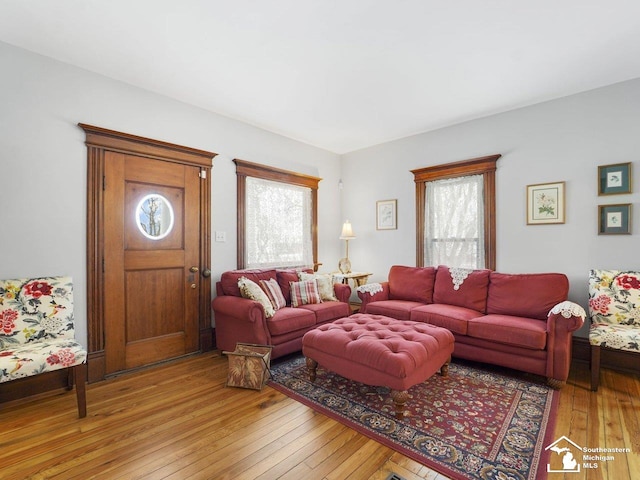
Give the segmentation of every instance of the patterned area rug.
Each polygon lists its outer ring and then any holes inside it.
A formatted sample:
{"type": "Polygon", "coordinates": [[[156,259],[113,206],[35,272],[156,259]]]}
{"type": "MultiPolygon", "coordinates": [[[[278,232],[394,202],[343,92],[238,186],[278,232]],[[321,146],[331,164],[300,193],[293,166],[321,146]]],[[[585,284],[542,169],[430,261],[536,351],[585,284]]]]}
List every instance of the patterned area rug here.
{"type": "Polygon", "coordinates": [[[453,479],[508,479],[529,480],[546,478],[546,466],[549,460],[545,447],[552,443],[559,394],[542,383],[511,377],[474,364],[451,363],[448,378],[437,374],[424,383],[411,388],[404,419],[396,420],[394,407],[387,388],[369,386],[345,379],[319,367],[315,384],[309,381],[303,356],[295,356],[273,362],[270,385],[291,397],[453,479]]]}

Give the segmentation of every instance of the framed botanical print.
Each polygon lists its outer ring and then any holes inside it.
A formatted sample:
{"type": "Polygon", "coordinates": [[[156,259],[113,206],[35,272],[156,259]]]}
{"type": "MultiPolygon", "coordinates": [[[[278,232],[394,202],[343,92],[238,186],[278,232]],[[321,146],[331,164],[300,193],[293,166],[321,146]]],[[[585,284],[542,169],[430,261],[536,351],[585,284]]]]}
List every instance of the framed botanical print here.
{"type": "Polygon", "coordinates": [[[558,224],[565,223],[565,182],[550,183],[531,185],[527,185],[527,225],[548,224],[558,224]]]}
{"type": "Polygon", "coordinates": [[[619,164],[604,165],[598,167],[598,195],[607,195],[631,193],[631,163],[621,163],[619,164]]]}
{"type": "Polygon", "coordinates": [[[397,229],[397,200],[384,200],[376,202],[376,230],[384,230],[397,229]]]}
{"type": "Polygon", "coordinates": [[[598,233],[601,234],[631,234],[631,204],[618,204],[616,205],[598,205],[599,228],[598,233]]]}

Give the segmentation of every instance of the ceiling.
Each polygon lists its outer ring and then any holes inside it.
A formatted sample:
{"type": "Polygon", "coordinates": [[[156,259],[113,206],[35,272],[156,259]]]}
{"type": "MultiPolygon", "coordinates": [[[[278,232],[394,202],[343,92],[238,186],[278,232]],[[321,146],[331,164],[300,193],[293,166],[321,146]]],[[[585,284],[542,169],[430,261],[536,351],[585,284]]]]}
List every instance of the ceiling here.
{"type": "Polygon", "coordinates": [[[415,134],[611,84],[640,77],[640,1],[629,0],[179,0],[0,0],[0,40],[26,49],[340,154],[415,134]]]}

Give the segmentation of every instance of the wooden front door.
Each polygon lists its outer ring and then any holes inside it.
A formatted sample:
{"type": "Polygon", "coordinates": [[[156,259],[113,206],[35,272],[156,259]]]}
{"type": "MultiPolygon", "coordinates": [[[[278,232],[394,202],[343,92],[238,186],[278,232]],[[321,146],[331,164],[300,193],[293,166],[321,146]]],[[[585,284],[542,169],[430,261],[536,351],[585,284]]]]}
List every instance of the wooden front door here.
{"type": "Polygon", "coordinates": [[[97,381],[110,374],[213,348],[213,332],[210,313],[211,284],[210,273],[210,174],[214,153],[81,124],[85,131],[88,150],[88,319],[89,381],[97,381]]]}
{"type": "Polygon", "coordinates": [[[114,152],[106,152],[104,201],[105,217],[105,349],[107,374],[148,364],[193,352],[198,350],[198,328],[200,265],[199,256],[199,196],[200,168],[114,152]]]}

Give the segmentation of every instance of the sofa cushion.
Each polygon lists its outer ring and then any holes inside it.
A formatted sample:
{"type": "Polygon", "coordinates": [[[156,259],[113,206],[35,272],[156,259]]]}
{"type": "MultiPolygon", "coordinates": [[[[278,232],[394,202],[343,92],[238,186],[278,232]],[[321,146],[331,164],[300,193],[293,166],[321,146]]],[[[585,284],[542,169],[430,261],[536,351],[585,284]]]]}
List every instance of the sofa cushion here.
{"type": "Polygon", "coordinates": [[[315,326],[316,322],[316,315],[311,311],[300,308],[285,307],[277,311],[274,316],[266,320],[267,326],[271,335],[281,335],[304,329],[308,329],[315,326]]]}
{"type": "Polygon", "coordinates": [[[456,334],[467,335],[467,325],[469,320],[483,316],[483,313],[478,311],[459,306],[433,303],[433,304],[420,306],[411,310],[410,320],[422,322],[445,328],[456,334]]]}
{"type": "Polygon", "coordinates": [[[366,312],[368,314],[380,315],[394,318],[400,320],[410,320],[411,310],[424,304],[420,302],[401,300],[383,300],[374,302],[367,305],[366,312]]]}
{"type": "Polygon", "coordinates": [[[388,277],[389,291],[389,300],[404,300],[423,303],[432,303],[436,269],[433,267],[414,267],[400,266],[396,265],[391,267],[388,277]]]}
{"type": "Polygon", "coordinates": [[[451,305],[463,307],[479,312],[485,312],[488,292],[490,270],[475,270],[451,269],[446,266],[439,266],[436,273],[433,297],[433,303],[451,305]]]}
{"type": "Polygon", "coordinates": [[[289,306],[291,302],[290,283],[299,281],[299,272],[302,271],[309,273],[313,271],[310,269],[305,269],[301,270],[295,269],[276,269],[276,278],[280,287],[284,297],[289,306]]]}
{"type": "Polygon", "coordinates": [[[316,280],[319,295],[322,301],[338,301],[334,289],[334,282],[333,275],[329,274],[315,274],[300,271],[298,275],[300,280],[316,280]]]}
{"type": "Polygon", "coordinates": [[[238,281],[238,286],[242,297],[259,302],[263,307],[265,313],[265,317],[268,318],[274,316],[275,310],[267,295],[257,283],[242,276],[238,281]]]}
{"type": "Polygon", "coordinates": [[[221,284],[223,293],[226,295],[230,295],[238,297],[242,297],[238,285],[238,281],[242,276],[259,284],[259,280],[266,280],[270,278],[276,278],[276,271],[273,269],[253,269],[251,270],[237,270],[224,272],[221,276],[220,284],[221,284]]]}
{"type": "Polygon", "coordinates": [[[291,296],[291,307],[297,307],[308,304],[317,304],[321,302],[317,287],[317,284],[315,280],[306,280],[308,281],[290,282],[291,296]]]}
{"type": "Polygon", "coordinates": [[[631,325],[636,327],[640,326],[640,271],[626,271],[591,269],[589,277],[589,296],[588,307],[592,323],[599,324],[622,324],[631,325]]]}
{"type": "Polygon", "coordinates": [[[535,318],[541,320],[546,320],[549,311],[557,304],[567,299],[569,284],[567,277],[563,274],[555,273],[527,274],[506,274],[491,271],[487,304],[487,313],[535,318]]]}
{"type": "Polygon", "coordinates": [[[532,349],[544,350],[546,346],[546,322],[541,320],[507,315],[490,314],[485,316],[469,320],[467,330],[467,335],[471,337],[477,338],[510,345],[532,349]]]}
{"type": "Polygon", "coordinates": [[[301,305],[300,309],[304,309],[312,311],[316,316],[316,323],[323,323],[340,318],[347,317],[350,315],[350,308],[348,303],[335,301],[323,301],[322,303],[301,305]]]}
{"type": "Polygon", "coordinates": [[[267,280],[260,280],[260,287],[264,290],[266,294],[273,306],[274,310],[278,310],[287,306],[287,303],[283,295],[280,287],[276,279],[272,278],[267,280]]]}

